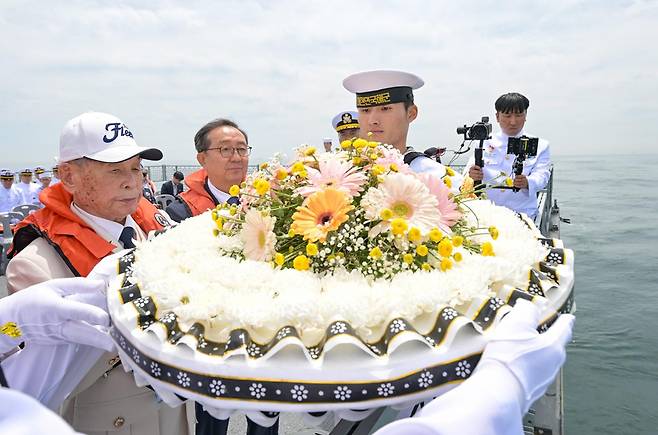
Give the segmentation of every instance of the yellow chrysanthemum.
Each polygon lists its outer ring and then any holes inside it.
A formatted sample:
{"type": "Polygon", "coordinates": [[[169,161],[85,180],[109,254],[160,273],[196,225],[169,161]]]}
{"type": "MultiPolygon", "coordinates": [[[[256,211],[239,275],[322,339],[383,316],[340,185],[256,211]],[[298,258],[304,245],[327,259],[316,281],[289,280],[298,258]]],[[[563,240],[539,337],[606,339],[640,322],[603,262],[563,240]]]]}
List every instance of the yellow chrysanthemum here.
{"type": "Polygon", "coordinates": [[[453,245],[451,241],[446,238],[440,241],[438,245],[438,251],[441,257],[449,257],[451,254],[453,249],[453,245]]]}
{"type": "Polygon", "coordinates": [[[432,228],[434,229],[430,230],[429,235],[430,240],[434,242],[440,242],[443,237],[443,233],[437,228],[432,228]]]}
{"type": "Polygon", "coordinates": [[[386,208],[385,208],[380,211],[380,218],[385,221],[392,219],[393,213],[390,209],[386,208]]]}
{"type": "Polygon", "coordinates": [[[371,148],[375,148],[380,144],[377,142],[373,141],[369,141],[368,143],[368,147],[371,148]]]}
{"type": "Polygon", "coordinates": [[[293,237],[295,236],[295,232],[292,228],[290,229],[289,229],[288,233],[288,237],[293,237]]]}
{"type": "Polygon", "coordinates": [[[266,162],[259,164],[259,169],[262,170],[267,169],[269,166],[270,165],[266,162]]]}
{"type": "Polygon", "coordinates": [[[351,147],[352,145],[352,141],[350,140],[345,140],[340,143],[341,148],[345,150],[351,147]]]}
{"type": "Polygon", "coordinates": [[[408,232],[407,236],[410,242],[417,242],[421,240],[422,236],[420,229],[416,227],[412,227],[408,232]]]}
{"type": "Polygon", "coordinates": [[[307,177],[308,179],[308,172],[305,170],[301,171],[297,174],[300,178],[306,179],[307,177]]]}
{"type": "Polygon", "coordinates": [[[313,156],[316,152],[316,148],[311,146],[304,150],[304,155],[307,156],[313,156]]]}
{"type": "Polygon", "coordinates": [[[453,264],[451,260],[448,258],[443,258],[440,263],[440,269],[445,272],[446,271],[452,268],[453,264]]]}
{"type": "Polygon", "coordinates": [[[413,254],[409,253],[403,255],[403,262],[407,264],[411,264],[414,260],[414,258],[413,254]]]}
{"type": "Polygon", "coordinates": [[[420,245],[418,245],[416,249],[417,254],[421,256],[427,256],[428,252],[428,249],[426,245],[422,244],[420,245]]]}
{"type": "Polygon", "coordinates": [[[507,187],[511,187],[513,186],[513,182],[512,178],[508,177],[505,180],[505,184],[507,187]]]}
{"type": "Polygon", "coordinates": [[[373,136],[373,132],[369,131],[367,134],[367,137],[369,137],[373,136]]]}
{"type": "Polygon", "coordinates": [[[297,270],[301,271],[308,270],[310,267],[310,262],[308,258],[304,255],[299,255],[294,258],[293,263],[293,267],[297,270]]]}
{"type": "Polygon", "coordinates": [[[384,174],[385,170],[386,169],[382,166],[377,164],[372,166],[371,172],[376,176],[378,176],[384,174]]]}
{"type": "Polygon", "coordinates": [[[292,216],[293,221],[291,228],[295,233],[303,235],[305,239],[314,242],[318,240],[324,243],[329,232],[337,230],[339,226],[348,220],[348,212],[354,208],[351,204],[347,195],[341,191],[333,188],[328,188],[324,190],[316,192],[308,197],[292,216]]]}
{"type": "Polygon", "coordinates": [[[430,271],[432,268],[430,264],[425,262],[426,263],[422,263],[421,268],[425,271],[430,271]]]}
{"type": "Polygon", "coordinates": [[[405,219],[400,218],[396,218],[391,221],[391,230],[394,235],[401,235],[405,234],[408,228],[408,225],[405,219]]]}
{"type": "Polygon", "coordinates": [[[285,259],[284,255],[280,253],[276,253],[274,257],[274,261],[278,266],[282,266],[284,263],[285,259]]]}
{"type": "Polygon", "coordinates": [[[449,188],[453,187],[452,186],[452,181],[450,177],[444,177],[443,180],[444,184],[449,188]]]}
{"type": "Polygon", "coordinates": [[[453,258],[455,261],[456,262],[461,262],[463,258],[462,254],[460,252],[456,252],[453,256],[453,258]]]}
{"type": "Polygon", "coordinates": [[[447,166],[445,167],[446,173],[447,175],[451,177],[455,175],[455,171],[451,168],[447,166]]]}
{"type": "Polygon", "coordinates": [[[452,238],[452,242],[453,246],[458,247],[462,245],[463,243],[463,237],[458,235],[456,235],[452,238]]]}
{"type": "Polygon", "coordinates": [[[289,175],[287,170],[283,168],[279,168],[276,172],[276,176],[275,174],[277,180],[281,181],[283,180],[289,175]]]}
{"type": "Polygon", "coordinates": [[[219,215],[215,221],[215,225],[216,224],[218,230],[223,230],[224,220],[224,218],[220,216],[219,215]]]}
{"type": "Polygon", "coordinates": [[[399,170],[398,164],[392,163],[389,165],[389,169],[393,172],[398,172],[399,170]]]}
{"type": "Polygon", "coordinates": [[[294,174],[297,174],[305,170],[304,164],[302,162],[298,161],[294,163],[291,168],[291,172],[294,174]]]}
{"type": "Polygon", "coordinates": [[[493,245],[489,242],[484,242],[481,246],[481,254],[484,256],[495,256],[494,250],[493,249],[493,245]]]}
{"type": "Polygon", "coordinates": [[[216,238],[220,233],[220,231],[216,228],[214,229],[213,230],[213,234],[216,238]]]}
{"type": "Polygon", "coordinates": [[[498,230],[495,226],[491,226],[488,230],[493,240],[495,240],[497,239],[499,235],[499,231],[498,230]]]}
{"type": "Polygon", "coordinates": [[[352,160],[353,165],[357,166],[361,164],[362,162],[362,158],[357,156],[358,157],[354,157],[352,160]]]}
{"type": "Polygon", "coordinates": [[[254,187],[258,195],[262,196],[266,194],[270,189],[270,183],[266,180],[262,178],[256,178],[253,183],[253,187],[254,187]]]}
{"type": "Polygon", "coordinates": [[[239,186],[235,185],[232,185],[229,190],[229,194],[232,196],[238,196],[240,192],[240,190],[239,186]]]}
{"type": "Polygon", "coordinates": [[[317,255],[319,251],[318,248],[317,244],[310,242],[312,243],[308,243],[306,247],[306,254],[309,256],[313,256],[317,255]]]}
{"type": "Polygon", "coordinates": [[[370,251],[369,255],[371,258],[376,259],[376,260],[381,258],[383,254],[380,248],[379,247],[375,247],[370,251]]]}
{"type": "Polygon", "coordinates": [[[379,155],[376,153],[374,152],[370,154],[369,157],[371,160],[375,160],[379,158],[379,155]]]}
{"type": "Polygon", "coordinates": [[[352,144],[357,150],[361,150],[362,149],[368,145],[368,141],[364,139],[360,138],[358,139],[356,139],[352,144]]]}

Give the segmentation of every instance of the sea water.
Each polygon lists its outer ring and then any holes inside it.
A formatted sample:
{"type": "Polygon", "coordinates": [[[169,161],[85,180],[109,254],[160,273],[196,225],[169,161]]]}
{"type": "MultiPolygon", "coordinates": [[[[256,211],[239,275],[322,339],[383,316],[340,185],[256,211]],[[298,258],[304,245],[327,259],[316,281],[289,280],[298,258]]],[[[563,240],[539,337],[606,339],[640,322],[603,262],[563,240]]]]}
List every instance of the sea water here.
{"type": "Polygon", "coordinates": [[[577,308],[574,341],[569,347],[564,375],[566,434],[658,434],[658,155],[630,155],[626,156],[555,156],[554,191],[563,216],[571,219],[571,225],[562,224],[561,237],[567,246],[575,251],[576,269],[575,287],[577,308]]]}

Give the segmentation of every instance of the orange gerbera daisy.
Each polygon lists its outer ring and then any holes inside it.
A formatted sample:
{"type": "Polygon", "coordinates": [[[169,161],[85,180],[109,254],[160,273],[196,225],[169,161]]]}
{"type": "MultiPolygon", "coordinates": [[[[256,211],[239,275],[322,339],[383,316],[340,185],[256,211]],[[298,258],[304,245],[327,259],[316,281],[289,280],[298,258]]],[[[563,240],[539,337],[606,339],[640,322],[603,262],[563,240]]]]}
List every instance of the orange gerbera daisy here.
{"type": "Polygon", "coordinates": [[[324,243],[329,232],[337,230],[340,225],[348,220],[347,213],[354,208],[351,204],[347,195],[342,191],[332,188],[328,188],[311,194],[292,216],[293,222],[290,228],[297,234],[303,235],[305,239],[314,242],[318,240],[324,243]]]}

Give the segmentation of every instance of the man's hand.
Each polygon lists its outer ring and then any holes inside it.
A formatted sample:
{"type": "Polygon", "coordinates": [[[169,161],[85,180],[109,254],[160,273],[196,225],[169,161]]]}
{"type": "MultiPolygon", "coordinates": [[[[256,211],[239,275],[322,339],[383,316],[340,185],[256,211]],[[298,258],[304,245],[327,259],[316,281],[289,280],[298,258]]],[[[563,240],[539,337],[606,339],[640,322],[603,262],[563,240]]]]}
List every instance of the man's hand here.
{"type": "Polygon", "coordinates": [[[102,280],[85,278],[64,278],[44,282],[27,288],[0,300],[0,325],[5,332],[0,337],[2,344],[16,345],[24,340],[29,347],[30,343],[53,344],[68,343],[83,344],[111,351],[115,347],[106,330],[110,323],[109,314],[103,309],[98,307],[99,301],[104,301],[104,292],[105,284],[102,280]]]}
{"type": "Polygon", "coordinates": [[[513,187],[520,189],[528,189],[528,181],[526,176],[521,174],[522,175],[516,175],[513,181],[513,187]]]}
{"type": "Polygon", "coordinates": [[[481,167],[474,165],[469,168],[469,177],[473,179],[475,181],[482,181],[483,179],[483,172],[481,167]]]}

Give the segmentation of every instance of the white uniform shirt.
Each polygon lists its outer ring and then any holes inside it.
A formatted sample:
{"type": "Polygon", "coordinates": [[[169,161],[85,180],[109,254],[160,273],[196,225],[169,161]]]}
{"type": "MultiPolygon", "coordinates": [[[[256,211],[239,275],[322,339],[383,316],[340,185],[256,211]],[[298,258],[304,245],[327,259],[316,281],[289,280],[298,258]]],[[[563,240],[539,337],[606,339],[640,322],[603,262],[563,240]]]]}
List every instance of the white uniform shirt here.
{"type": "MultiPolygon", "coordinates": [[[[537,213],[537,193],[546,187],[550,176],[550,154],[547,140],[539,139],[537,155],[533,157],[527,157],[524,162],[522,174],[528,178],[528,188],[515,192],[511,189],[497,189],[491,188],[486,190],[487,197],[497,205],[506,207],[534,218],[537,213]]],[[[514,178],[512,166],[516,155],[507,153],[508,136],[501,131],[496,133],[492,138],[484,143],[483,160],[484,164],[483,171],[483,183],[491,183],[499,185],[503,184],[506,177],[514,178]],[[505,174],[501,177],[501,172],[505,174]]],[[[464,175],[468,175],[469,168],[476,163],[472,155],[465,169],[464,175]]],[[[516,137],[526,134],[522,131],[516,137]]]]}
{"type": "Polygon", "coordinates": [[[15,206],[22,204],[21,199],[22,199],[20,193],[16,189],[14,184],[8,189],[1,185],[0,186],[0,213],[6,212],[10,212],[15,206]]]}
{"type": "Polygon", "coordinates": [[[32,204],[39,205],[39,185],[32,183],[27,183],[19,182],[14,185],[16,189],[20,196],[21,204],[32,204]]]}
{"type": "MultiPolygon", "coordinates": [[[[446,174],[446,169],[444,165],[431,158],[424,156],[420,156],[413,159],[409,165],[412,171],[416,173],[430,173],[440,178],[446,174]]],[[[463,181],[463,177],[459,174],[455,172],[455,176],[450,177],[452,183],[451,192],[458,193],[460,187],[463,181]]],[[[415,150],[409,148],[407,152],[413,151],[415,150]]]]}

